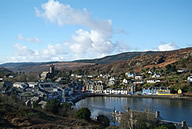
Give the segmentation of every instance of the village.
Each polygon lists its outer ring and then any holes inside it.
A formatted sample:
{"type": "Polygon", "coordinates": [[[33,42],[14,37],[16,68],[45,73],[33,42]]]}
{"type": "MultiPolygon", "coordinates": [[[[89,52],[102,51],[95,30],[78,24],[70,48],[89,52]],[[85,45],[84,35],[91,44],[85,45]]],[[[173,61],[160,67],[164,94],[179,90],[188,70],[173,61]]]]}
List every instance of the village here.
{"type": "MultiPolygon", "coordinates": [[[[46,106],[47,100],[55,99],[62,103],[66,102],[73,103],[79,100],[84,97],[91,95],[103,95],[134,96],[182,96],[183,94],[182,90],[178,89],[177,93],[172,93],[169,87],[165,86],[161,86],[161,84],[164,80],[162,79],[164,78],[161,73],[155,73],[149,70],[147,73],[149,77],[147,79],[143,73],[139,75],[139,74],[128,72],[126,72],[124,78],[118,79],[120,78],[110,76],[109,74],[105,75],[106,74],[101,74],[97,76],[91,75],[86,75],[88,76],[83,75],[73,74],[70,75],[70,82],[66,83],[64,78],[60,77],[53,81],[49,80],[55,76],[55,69],[54,65],[50,65],[49,71],[42,72],[40,78],[39,82],[14,82],[4,81],[3,78],[0,78],[0,94],[6,94],[13,95],[28,106],[32,106],[35,104],[41,105],[42,109],[46,106]]],[[[185,81],[192,82],[192,76],[189,76],[185,81]]],[[[186,70],[177,70],[177,72],[183,73],[188,71],[186,70]]],[[[12,75],[11,78],[15,78],[12,75]]]]}

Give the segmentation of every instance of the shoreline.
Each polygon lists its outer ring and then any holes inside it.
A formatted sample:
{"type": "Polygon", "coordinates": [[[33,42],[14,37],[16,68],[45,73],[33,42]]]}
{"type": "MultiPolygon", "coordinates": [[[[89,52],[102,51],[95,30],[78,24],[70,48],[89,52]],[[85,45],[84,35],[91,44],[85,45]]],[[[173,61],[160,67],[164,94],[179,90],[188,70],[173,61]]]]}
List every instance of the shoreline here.
{"type": "Polygon", "coordinates": [[[168,99],[183,100],[187,100],[192,101],[192,97],[183,96],[171,95],[124,95],[110,94],[94,93],[85,93],[80,97],[79,97],[72,101],[73,103],[77,103],[79,101],[88,97],[96,97],[100,96],[105,97],[122,97],[137,98],[144,98],[159,99],[168,99]]]}

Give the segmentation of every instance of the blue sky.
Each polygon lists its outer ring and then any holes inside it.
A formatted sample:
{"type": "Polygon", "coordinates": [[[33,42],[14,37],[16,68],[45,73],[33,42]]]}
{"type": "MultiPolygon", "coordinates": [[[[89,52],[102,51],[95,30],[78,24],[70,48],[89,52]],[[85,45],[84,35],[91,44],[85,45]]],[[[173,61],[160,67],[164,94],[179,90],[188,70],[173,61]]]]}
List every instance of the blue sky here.
{"type": "Polygon", "coordinates": [[[13,62],[64,61],[69,61],[77,59],[96,58],[128,51],[145,51],[149,50],[160,51],[165,51],[188,47],[192,46],[192,0],[115,0],[111,1],[95,0],[46,0],[0,0],[0,41],[1,45],[0,50],[0,63],[13,62]]]}

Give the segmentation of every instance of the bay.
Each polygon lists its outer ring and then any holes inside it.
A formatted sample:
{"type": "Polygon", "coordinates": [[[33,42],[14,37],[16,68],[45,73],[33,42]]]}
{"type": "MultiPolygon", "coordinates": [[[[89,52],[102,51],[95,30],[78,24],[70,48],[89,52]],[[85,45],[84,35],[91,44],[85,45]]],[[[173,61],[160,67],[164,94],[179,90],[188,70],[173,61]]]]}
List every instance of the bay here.
{"type": "Polygon", "coordinates": [[[184,120],[186,121],[188,126],[192,126],[192,101],[188,100],[169,99],[147,98],[142,98],[122,97],[109,97],[103,96],[105,97],[88,97],[77,102],[75,106],[75,108],[88,107],[91,111],[91,117],[94,118],[99,114],[104,114],[108,116],[110,116],[114,109],[118,111],[125,112],[128,106],[129,108],[133,110],[137,110],[141,111],[148,110],[152,112],[159,111],[160,111],[160,115],[163,119],[171,121],[180,122],[184,120]]]}

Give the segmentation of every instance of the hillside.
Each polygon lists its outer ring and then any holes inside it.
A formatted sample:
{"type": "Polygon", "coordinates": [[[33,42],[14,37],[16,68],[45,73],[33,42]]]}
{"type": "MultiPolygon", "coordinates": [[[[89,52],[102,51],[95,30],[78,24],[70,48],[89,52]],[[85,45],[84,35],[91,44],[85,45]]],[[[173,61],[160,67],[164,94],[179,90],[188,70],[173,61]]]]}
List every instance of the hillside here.
{"type": "Polygon", "coordinates": [[[44,71],[48,71],[51,64],[54,64],[57,71],[58,70],[67,70],[74,69],[74,70],[84,66],[90,66],[95,64],[93,63],[83,63],[67,62],[46,62],[44,63],[12,63],[2,64],[1,66],[6,68],[14,72],[35,72],[39,73],[44,71]]]}
{"type": "Polygon", "coordinates": [[[71,69],[75,70],[82,67],[86,66],[92,66],[96,64],[107,64],[118,61],[123,61],[134,58],[135,57],[142,55],[148,55],[156,53],[159,53],[157,52],[150,51],[146,52],[128,52],[115,55],[108,56],[101,58],[97,59],[85,60],[77,60],[70,62],[32,62],[14,63],[7,63],[0,65],[0,67],[3,67],[8,69],[14,72],[38,72],[47,71],[49,68],[50,64],[54,64],[56,68],[56,69],[61,70],[71,70],[71,69]]]}
{"type": "Polygon", "coordinates": [[[143,69],[151,68],[155,67],[156,68],[164,68],[169,64],[173,64],[179,69],[183,68],[187,68],[188,70],[192,70],[192,60],[191,62],[192,56],[192,48],[184,48],[186,49],[181,49],[172,51],[160,52],[152,54],[143,54],[141,55],[125,61],[119,61],[108,64],[103,64],[94,65],[90,67],[85,67],[81,69],[90,73],[100,72],[100,73],[119,74],[124,73],[128,71],[140,72],[143,69]]]}
{"type": "Polygon", "coordinates": [[[97,59],[93,59],[87,60],[89,59],[85,60],[76,60],[72,62],[83,63],[81,62],[86,63],[90,63],[103,64],[107,64],[118,61],[123,61],[134,58],[135,57],[143,55],[149,55],[157,53],[158,53],[160,52],[153,51],[150,51],[146,52],[128,52],[115,55],[108,56],[101,58],[97,59]]]}
{"type": "MultiPolygon", "coordinates": [[[[86,60],[78,60],[71,62],[54,62],[34,63],[9,63],[0,65],[2,67],[4,67],[14,72],[21,72],[19,71],[26,72],[37,72],[48,71],[49,69],[50,64],[54,64],[57,70],[74,70],[72,71],[78,70],[82,70],[87,71],[91,73],[95,73],[101,71],[107,73],[118,73],[128,71],[139,71],[142,69],[157,67],[163,68],[164,67],[169,64],[177,63],[178,62],[182,63],[181,59],[182,60],[192,56],[192,48],[186,48],[177,50],[172,51],[156,52],[151,51],[145,52],[128,52],[110,56],[98,59],[86,60]]],[[[191,62],[186,60],[186,62],[182,62],[188,65],[187,67],[190,67],[191,62]]],[[[178,68],[180,67],[182,66],[178,66],[178,68]]]]}
{"type": "Polygon", "coordinates": [[[11,104],[11,102],[8,103],[0,97],[0,128],[57,128],[74,129],[78,128],[79,129],[87,129],[91,128],[94,129],[98,129],[102,128],[102,126],[95,122],[89,122],[82,120],[74,118],[68,117],[64,117],[60,116],[45,112],[44,110],[30,108],[28,107],[22,106],[22,104],[11,104]]]}
{"type": "Polygon", "coordinates": [[[9,75],[13,73],[13,72],[5,68],[1,67],[0,68],[0,77],[8,76],[9,75]]]}

